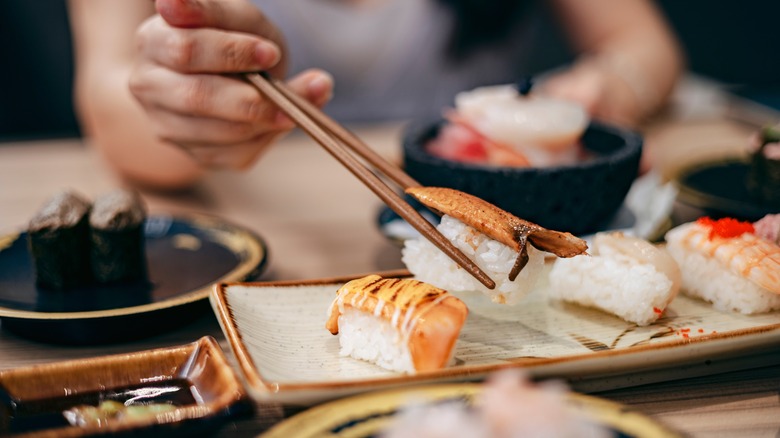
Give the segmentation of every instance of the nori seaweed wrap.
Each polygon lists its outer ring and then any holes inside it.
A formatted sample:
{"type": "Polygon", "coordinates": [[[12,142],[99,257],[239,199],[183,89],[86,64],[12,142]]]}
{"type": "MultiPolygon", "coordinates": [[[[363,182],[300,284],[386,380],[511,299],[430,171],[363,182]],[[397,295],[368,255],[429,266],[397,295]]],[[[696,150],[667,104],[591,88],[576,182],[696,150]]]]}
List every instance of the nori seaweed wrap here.
{"type": "Polygon", "coordinates": [[[118,189],[96,199],[89,220],[90,227],[91,257],[92,275],[98,283],[131,282],[145,280],[147,272],[144,242],[145,241],[143,227],[146,214],[144,206],[139,196],[135,193],[118,189]]]}
{"type": "Polygon", "coordinates": [[[746,181],[749,192],[760,202],[767,205],[780,207],[780,158],[773,154],[768,154],[768,147],[777,148],[780,141],[780,127],[767,127],[761,131],[760,145],[752,155],[750,167],[746,181]]]}
{"type": "Polygon", "coordinates": [[[89,283],[91,275],[89,256],[89,229],[88,218],[90,210],[90,204],[78,195],[67,191],[58,194],[48,201],[30,221],[28,229],[28,243],[35,267],[36,284],[42,288],[56,290],[62,290],[89,283]]]}

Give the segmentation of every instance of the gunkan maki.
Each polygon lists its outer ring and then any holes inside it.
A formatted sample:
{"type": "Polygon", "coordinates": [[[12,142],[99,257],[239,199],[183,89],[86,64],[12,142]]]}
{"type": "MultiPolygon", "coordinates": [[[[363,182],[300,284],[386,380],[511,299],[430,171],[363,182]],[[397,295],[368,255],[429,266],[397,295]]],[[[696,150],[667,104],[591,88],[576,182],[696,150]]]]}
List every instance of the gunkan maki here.
{"type": "Polygon", "coordinates": [[[92,275],[97,283],[128,282],[145,281],[147,273],[143,229],[146,213],[142,200],[136,193],[124,190],[116,190],[98,197],[95,201],[89,218],[90,232],[92,275]]]}
{"type": "Polygon", "coordinates": [[[89,227],[88,218],[90,210],[90,203],[80,196],[70,191],[64,191],[51,198],[36,214],[30,221],[28,229],[28,243],[35,267],[36,284],[43,289],[62,290],[89,283],[91,275],[89,241],[89,227]]]}

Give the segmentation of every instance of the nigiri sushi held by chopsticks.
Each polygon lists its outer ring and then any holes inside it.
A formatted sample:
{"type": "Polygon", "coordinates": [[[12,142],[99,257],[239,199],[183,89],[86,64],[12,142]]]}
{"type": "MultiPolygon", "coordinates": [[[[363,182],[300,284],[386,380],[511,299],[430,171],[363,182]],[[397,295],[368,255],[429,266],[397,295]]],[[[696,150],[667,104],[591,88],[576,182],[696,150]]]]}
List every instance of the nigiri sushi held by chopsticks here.
{"type": "Polygon", "coordinates": [[[780,309],[780,246],[765,236],[757,234],[753,224],[726,218],[717,221],[707,218],[702,218],[695,222],[680,225],[666,233],[667,249],[680,266],[682,274],[682,292],[712,302],[715,308],[726,311],[735,311],[746,314],[760,313],[780,309]]]}
{"type": "Polygon", "coordinates": [[[538,225],[521,219],[481,199],[453,189],[430,187],[413,187],[406,192],[443,216],[437,229],[467,255],[496,281],[496,288],[488,289],[476,283],[437,251],[424,239],[409,239],[403,244],[402,259],[406,266],[417,278],[453,293],[479,290],[493,301],[501,304],[515,304],[535,287],[542,274],[545,261],[544,251],[563,257],[571,257],[586,253],[588,243],[570,234],[546,229],[538,225]]]}
{"type": "Polygon", "coordinates": [[[586,253],[587,249],[587,242],[569,233],[549,230],[531,222],[519,218],[482,199],[454,189],[435,187],[411,187],[405,192],[441,214],[446,214],[467,224],[490,237],[510,247],[519,253],[516,263],[509,275],[509,280],[514,280],[528,261],[527,244],[529,243],[538,249],[549,252],[564,258],[586,253]]]}
{"type": "Polygon", "coordinates": [[[348,282],[340,288],[328,312],[326,327],[332,334],[339,335],[341,355],[369,361],[390,370],[411,373],[440,369],[446,366],[451,357],[456,340],[468,314],[467,306],[457,298],[443,290],[413,279],[383,278],[378,275],[370,275],[348,282]]]}

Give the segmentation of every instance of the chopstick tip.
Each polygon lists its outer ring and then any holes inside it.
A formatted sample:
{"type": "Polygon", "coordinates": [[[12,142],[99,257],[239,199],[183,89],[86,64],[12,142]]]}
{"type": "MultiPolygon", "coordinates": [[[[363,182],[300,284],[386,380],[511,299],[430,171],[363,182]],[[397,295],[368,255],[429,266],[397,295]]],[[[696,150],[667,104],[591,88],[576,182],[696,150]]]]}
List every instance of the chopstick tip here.
{"type": "Polygon", "coordinates": [[[481,275],[477,276],[477,279],[486,287],[491,290],[495,289],[496,285],[495,281],[482,272],[480,270],[481,275]]]}

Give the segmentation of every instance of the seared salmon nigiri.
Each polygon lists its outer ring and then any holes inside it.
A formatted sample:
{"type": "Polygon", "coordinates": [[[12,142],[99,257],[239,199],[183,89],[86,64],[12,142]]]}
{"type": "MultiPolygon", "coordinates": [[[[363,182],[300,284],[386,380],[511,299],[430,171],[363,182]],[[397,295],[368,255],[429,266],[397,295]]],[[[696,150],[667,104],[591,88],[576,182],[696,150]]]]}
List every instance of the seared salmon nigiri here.
{"type": "Polygon", "coordinates": [[[334,335],[338,334],[342,355],[369,361],[390,370],[411,373],[435,370],[445,367],[449,361],[458,336],[468,314],[467,306],[460,300],[446,291],[413,279],[382,278],[378,275],[371,275],[345,283],[337,292],[337,296],[330,307],[326,328],[334,335]]]}

